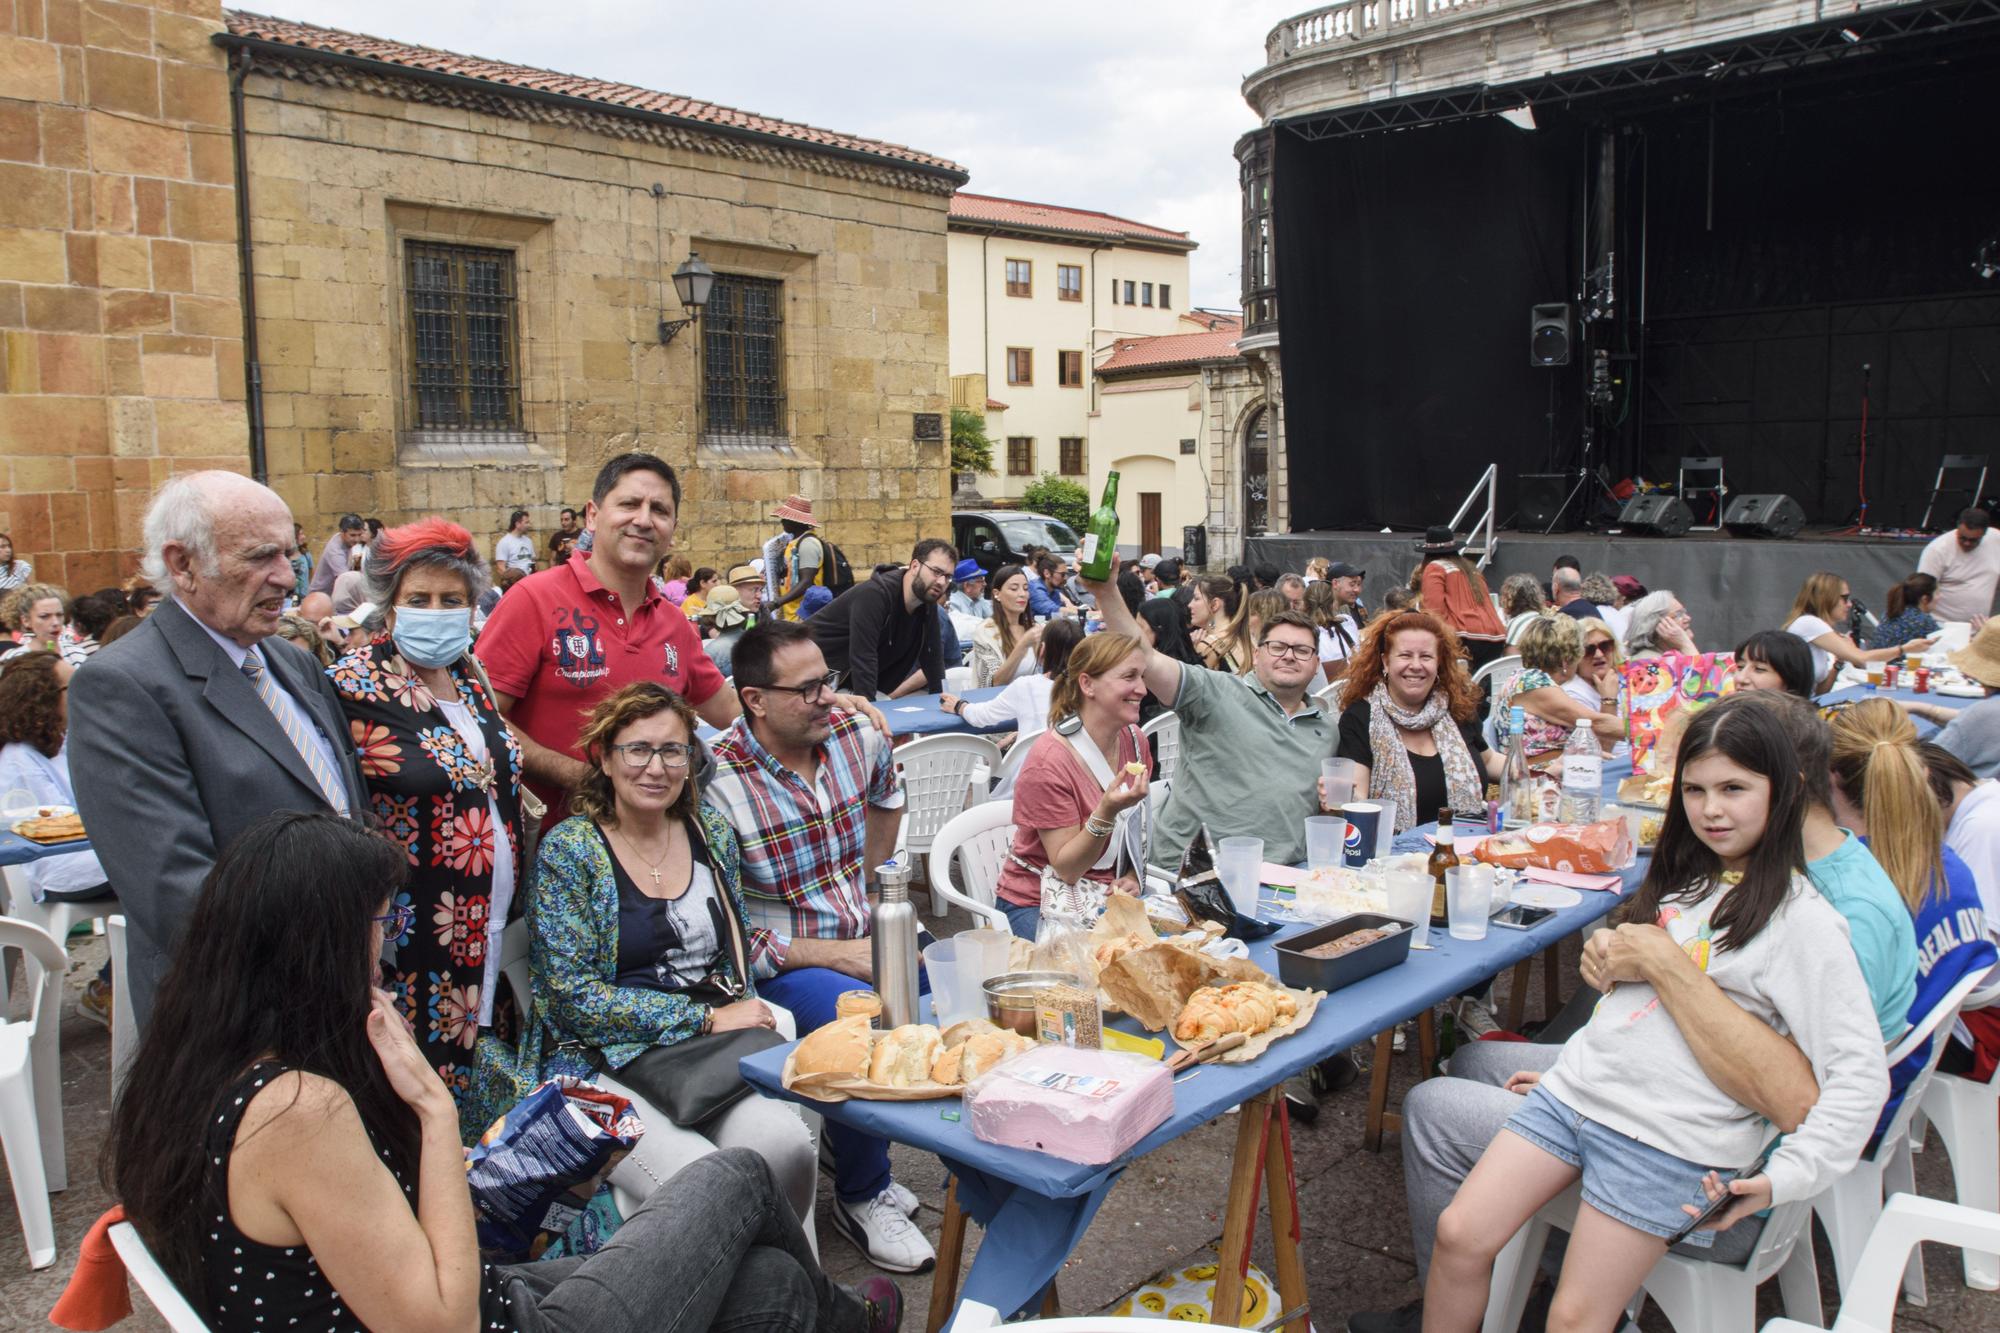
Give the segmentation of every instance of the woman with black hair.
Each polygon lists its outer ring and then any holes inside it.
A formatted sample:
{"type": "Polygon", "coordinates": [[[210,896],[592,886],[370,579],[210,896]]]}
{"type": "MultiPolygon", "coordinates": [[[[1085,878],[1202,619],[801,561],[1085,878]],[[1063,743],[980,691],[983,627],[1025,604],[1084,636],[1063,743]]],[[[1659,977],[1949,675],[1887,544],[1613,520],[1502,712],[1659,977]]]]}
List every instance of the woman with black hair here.
{"type": "MultiPolygon", "coordinates": [[[[1709,1199],[1736,1196],[1710,1228],[1726,1227],[1759,1208],[1812,1197],[1855,1164],[1888,1093],[1879,1026],[1842,917],[1805,879],[1802,832],[1806,791],[1796,747],[1773,709],[1724,703],[1698,713],[1683,738],[1663,828],[1651,865],[1617,931],[1666,935],[1740,1008],[1794,1041],[1818,1075],[1819,1098],[1760,1168],[1721,1183],[1717,1171],[1742,1171],[1769,1145],[1770,1122],[1717,1086],[1680,1032],[1659,991],[1641,979],[1618,977],[1548,1074],[1517,1073],[1507,1088],[1527,1095],[1441,1217],[1423,1305],[1426,1329],[1468,1331],[1480,1326],[1496,1252],[1541,1206],[1581,1179],[1582,1200],[1550,1314],[1550,1327],[1611,1328],[1680,1229],[1709,1199]]],[[[1686,1237],[1699,1248],[1713,1244],[1712,1228],[1686,1237]]]]}
{"type": "Polygon", "coordinates": [[[1804,640],[1787,630],[1764,630],[1752,635],[1735,649],[1735,683],[1738,690],[1779,689],[1805,699],[1813,698],[1815,681],[1812,650],[1804,640]]]}
{"type": "Polygon", "coordinates": [[[1035,655],[1038,671],[1017,672],[999,695],[981,702],[970,702],[948,692],[940,696],[940,706],[945,712],[955,713],[973,727],[985,730],[1011,722],[1016,726],[1017,744],[1026,742],[1048,726],[1049,706],[1054,684],[1066,669],[1072,649],[1085,637],[1081,622],[1061,617],[1036,628],[1035,655]]]}
{"type": "Polygon", "coordinates": [[[281,813],[252,824],[221,856],[205,881],[113,1112],[106,1178],[151,1252],[213,1328],[526,1330],[530,1333],[757,1327],[884,1333],[895,1328],[901,1300],[887,1279],[870,1279],[859,1296],[825,1277],[760,1157],[737,1149],[702,1159],[648,1199],[595,1256],[516,1266],[482,1265],[453,1101],[388,997],[373,986],[385,934],[406,912],[390,906],[408,871],[402,848],[330,814],[281,813]]]}
{"type": "Polygon", "coordinates": [[[975,687],[1010,684],[1021,671],[1024,660],[1030,661],[1043,632],[1031,610],[1031,584],[1026,567],[1012,564],[998,567],[989,583],[992,615],[975,629],[971,637],[969,657],[975,687]]]}

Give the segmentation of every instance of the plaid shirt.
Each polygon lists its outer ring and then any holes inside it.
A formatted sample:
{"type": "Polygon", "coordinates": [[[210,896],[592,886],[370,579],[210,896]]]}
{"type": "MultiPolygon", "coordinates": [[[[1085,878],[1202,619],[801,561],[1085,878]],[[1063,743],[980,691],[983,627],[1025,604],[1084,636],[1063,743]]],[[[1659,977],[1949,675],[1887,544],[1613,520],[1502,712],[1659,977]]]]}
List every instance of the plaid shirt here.
{"type": "Polygon", "coordinates": [[[748,716],[739,718],[712,747],[715,769],[704,796],[735,828],[741,852],[741,884],[753,930],[753,962],[759,973],[784,964],[792,937],[853,940],[869,935],[872,915],[865,888],[865,807],[900,810],[904,801],[888,740],[862,717],[835,709],[830,737],[819,747],[817,780],[811,787],[777,761],[751,733],[748,716]]]}

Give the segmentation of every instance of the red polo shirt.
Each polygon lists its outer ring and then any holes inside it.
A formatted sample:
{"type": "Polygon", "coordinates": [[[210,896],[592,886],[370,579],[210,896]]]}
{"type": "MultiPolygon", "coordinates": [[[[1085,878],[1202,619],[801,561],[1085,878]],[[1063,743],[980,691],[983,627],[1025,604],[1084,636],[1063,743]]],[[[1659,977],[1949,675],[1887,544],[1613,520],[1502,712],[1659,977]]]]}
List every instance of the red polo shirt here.
{"type": "MultiPolygon", "coordinates": [[[[629,684],[646,680],[664,684],[698,706],[724,686],[723,676],[705,652],[691,624],[649,578],[643,603],[628,617],[617,596],[598,581],[585,553],[577,553],[565,564],[525,577],[504,594],[479,634],[476,650],[496,689],[517,699],[509,717],[543,746],[581,759],[576,740],[594,706],[629,684]]],[[[529,786],[555,810],[566,806],[566,794],[533,782],[529,786]]]]}

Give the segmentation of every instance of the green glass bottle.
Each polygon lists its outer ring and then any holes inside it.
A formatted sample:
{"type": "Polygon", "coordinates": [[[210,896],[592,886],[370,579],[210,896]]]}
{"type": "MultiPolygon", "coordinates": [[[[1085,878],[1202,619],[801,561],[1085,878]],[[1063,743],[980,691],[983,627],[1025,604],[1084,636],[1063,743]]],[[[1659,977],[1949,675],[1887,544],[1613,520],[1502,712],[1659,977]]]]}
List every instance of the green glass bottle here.
{"type": "Polygon", "coordinates": [[[1117,566],[1117,542],[1119,522],[1116,506],[1119,476],[1115,470],[1109,472],[1100,505],[1091,515],[1078,552],[1078,566],[1081,577],[1094,581],[1108,581],[1117,566]]]}

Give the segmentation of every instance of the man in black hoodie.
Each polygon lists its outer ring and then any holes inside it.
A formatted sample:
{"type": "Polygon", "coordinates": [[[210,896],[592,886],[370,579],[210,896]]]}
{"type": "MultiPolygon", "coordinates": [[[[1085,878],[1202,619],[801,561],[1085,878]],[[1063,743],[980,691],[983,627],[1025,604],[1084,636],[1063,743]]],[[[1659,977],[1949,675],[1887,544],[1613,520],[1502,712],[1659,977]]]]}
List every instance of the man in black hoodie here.
{"type": "Polygon", "coordinates": [[[870,700],[881,690],[896,698],[923,688],[935,692],[942,689],[944,674],[937,608],[949,592],[958,557],[952,545],[940,539],[926,539],[916,544],[907,568],[883,571],[847,590],[806,622],[830,669],[840,674],[842,690],[870,700]]]}

